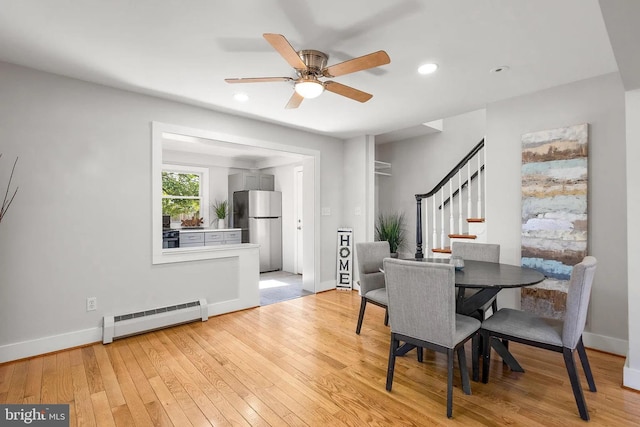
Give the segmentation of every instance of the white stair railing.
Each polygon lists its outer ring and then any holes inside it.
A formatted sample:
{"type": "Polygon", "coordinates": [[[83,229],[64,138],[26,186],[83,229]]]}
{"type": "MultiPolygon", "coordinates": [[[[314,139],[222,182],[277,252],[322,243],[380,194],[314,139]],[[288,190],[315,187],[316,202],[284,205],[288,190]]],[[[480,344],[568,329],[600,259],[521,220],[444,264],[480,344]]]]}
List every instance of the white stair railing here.
{"type": "Polygon", "coordinates": [[[416,259],[424,258],[424,253],[435,252],[447,252],[447,246],[450,246],[450,235],[461,235],[468,234],[468,226],[464,226],[463,214],[466,210],[467,218],[482,218],[483,194],[484,189],[482,185],[485,161],[484,140],[482,140],[457,164],[445,178],[429,192],[415,195],[417,204],[416,225],[416,259]],[[466,179],[463,183],[463,172],[466,168],[466,179]],[[424,219],[422,215],[423,204],[425,212],[424,219]],[[448,224],[444,221],[446,216],[449,220],[448,224]],[[439,208],[441,215],[436,215],[439,208]],[[457,215],[458,221],[454,221],[457,215]]]}
{"type": "Polygon", "coordinates": [[[457,172],[458,178],[458,231],[459,229],[461,233],[463,229],[463,205],[461,200],[462,190],[462,170],[461,170],[457,172]]]}
{"type": "MultiPolygon", "coordinates": [[[[482,194],[483,186],[479,184],[481,183],[479,178],[477,187],[478,191],[477,192],[477,210],[478,214],[477,218],[482,218],[482,194]]],[[[482,170],[482,166],[484,165],[484,157],[485,151],[483,150],[477,154],[477,169],[478,171],[482,170]],[[482,156],[482,161],[480,160],[482,156]]],[[[478,173],[478,179],[480,176],[478,173]]]]}

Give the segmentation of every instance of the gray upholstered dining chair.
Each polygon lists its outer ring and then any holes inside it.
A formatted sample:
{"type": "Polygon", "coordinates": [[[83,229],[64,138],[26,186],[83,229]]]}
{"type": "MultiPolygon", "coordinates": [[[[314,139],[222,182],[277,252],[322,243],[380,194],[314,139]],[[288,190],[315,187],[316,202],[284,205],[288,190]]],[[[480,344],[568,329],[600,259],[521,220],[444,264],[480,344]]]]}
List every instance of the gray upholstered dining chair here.
{"type": "Polygon", "coordinates": [[[484,342],[482,382],[487,383],[490,363],[490,341],[491,337],[503,338],[529,345],[562,353],[580,416],[584,420],[589,420],[589,414],[575,364],[574,353],[577,350],[590,390],[595,393],[596,387],[582,339],[597,261],[593,256],[587,256],[578,264],[574,266],[569,282],[564,321],[539,317],[529,312],[511,309],[501,309],[496,313],[483,322],[481,332],[484,342]]]}
{"type": "MultiPolygon", "coordinates": [[[[477,243],[454,241],[451,246],[451,256],[459,256],[466,260],[490,262],[498,263],[500,259],[500,244],[481,243],[477,243]]],[[[495,297],[478,310],[479,314],[480,320],[484,320],[489,306],[491,306],[493,313],[497,312],[497,306],[496,297],[495,297]]],[[[471,297],[478,291],[474,289],[465,289],[465,299],[471,297]]]]}
{"type": "Polygon", "coordinates": [[[423,347],[447,354],[447,416],[452,417],[454,353],[457,353],[461,375],[463,392],[471,395],[471,391],[464,347],[465,342],[473,338],[473,358],[474,370],[477,370],[477,332],[481,324],[477,319],[455,313],[455,273],[453,265],[392,259],[384,259],[384,268],[387,284],[388,304],[391,332],[391,338],[386,389],[391,392],[396,356],[404,354],[400,347],[400,342],[419,347],[423,347]]]}
{"type": "Polygon", "coordinates": [[[356,333],[360,334],[366,306],[368,302],[381,307],[385,308],[385,317],[384,324],[388,325],[387,295],[385,284],[385,275],[381,270],[383,266],[383,259],[390,256],[390,247],[388,241],[380,241],[378,242],[366,242],[356,243],[356,253],[359,275],[359,279],[361,302],[358,320],[356,329],[356,333]]]}

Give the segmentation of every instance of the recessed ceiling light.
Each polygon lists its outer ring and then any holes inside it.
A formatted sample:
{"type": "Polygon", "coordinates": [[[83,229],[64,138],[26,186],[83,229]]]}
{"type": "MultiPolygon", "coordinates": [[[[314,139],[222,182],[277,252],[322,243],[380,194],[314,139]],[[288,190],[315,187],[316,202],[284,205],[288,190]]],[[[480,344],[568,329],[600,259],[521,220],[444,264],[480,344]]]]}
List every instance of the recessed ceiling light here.
{"type": "Polygon", "coordinates": [[[418,73],[424,75],[425,75],[433,73],[438,69],[438,65],[434,63],[428,63],[421,65],[418,69],[418,73]]]}
{"type": "Polygon", "coordinates": [[[489,71],[492,73],[498,73],[507,71],[511,68],[510,67],[506,65],[502,65],[494,68],[489,71]]]}
{"type": "Polygon", "coordinates": [[[246,102],[249,98],[247,94],[245,93],[238,93],[234,94],[234,99],[239,102],[246,102]]]}

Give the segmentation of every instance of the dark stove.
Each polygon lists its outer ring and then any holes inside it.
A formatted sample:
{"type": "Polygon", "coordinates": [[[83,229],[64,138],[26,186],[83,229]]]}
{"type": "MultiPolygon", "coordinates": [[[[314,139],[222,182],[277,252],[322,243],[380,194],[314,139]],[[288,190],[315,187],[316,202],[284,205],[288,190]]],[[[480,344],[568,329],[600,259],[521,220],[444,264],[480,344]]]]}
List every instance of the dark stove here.
{"type": "Polygon", "coordinates": [[[175,230],[168,228],[163,228],[163,249],[168,248],[179,248],[179,230],[175,230]]]}

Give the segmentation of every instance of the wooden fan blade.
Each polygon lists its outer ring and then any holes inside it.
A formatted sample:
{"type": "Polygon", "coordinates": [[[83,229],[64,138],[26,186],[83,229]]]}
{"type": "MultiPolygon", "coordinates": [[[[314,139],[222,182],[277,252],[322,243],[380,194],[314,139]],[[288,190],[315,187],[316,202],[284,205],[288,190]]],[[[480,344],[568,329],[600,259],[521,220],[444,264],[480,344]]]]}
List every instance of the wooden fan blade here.
{"type": "Polygon", "coordinates": [[[373,95],[359,90],[352,87],[348,86],[335,82],[331,81],[324,82],[325,90],[350,98],[359,102],[363,103],[371,99],[373,95]]]}
{"type": "Polygon", "coordinates": [[[296,92],[294,91],[292,96],[289,101],[285,107],[287,109],[291,109],[298,108],[303,100],[304,98],[296,92]]]}
{"type": "Polygon", "coordinates": [[[272,46],[293,68],[297,69],[302,70],[306,69],[306,66],[296,51],[287,40],[283,35],[277,34],[266,33],[262,35],[272,46]]]}
{"type": "Polygon", "coordinates": [[[326,77],[335,77],[347,74],[372,68],[390,63],[390,58],[386,52],[381,50],[381,51],[376,52],[353,59],[327,67],[323,71],[323,75],[326,77]]]}
{"type": "Polygon", "coordinates": [[[283,82],[292,81],[295,79],[288,77],[260,77],[256,78],[228,78],[224,80],[228,83],[248,83],[269,82],[283,82]]]}

